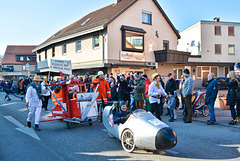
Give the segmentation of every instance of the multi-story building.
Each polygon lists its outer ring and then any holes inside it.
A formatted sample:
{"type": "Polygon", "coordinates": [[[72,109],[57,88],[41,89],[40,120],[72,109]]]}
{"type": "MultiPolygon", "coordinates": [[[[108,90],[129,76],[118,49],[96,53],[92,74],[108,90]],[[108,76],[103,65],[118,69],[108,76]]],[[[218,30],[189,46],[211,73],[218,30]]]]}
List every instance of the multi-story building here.
{"type": "Polygon", "coordinates": [[[115,3],[93,12],[85,16],[78,21],[57,32],[48,39],[33,50],[37,55],[38,68],[42,74],[47,74],[49,70],[49,59],[71,60],[73,73],[75,75],[91,74],[95,75],[99,69],[105,72],[117,74],[140,71],[140,72],[150,74],[157,71],[166,76],[168,72],[173,72],[173,67],[179,66],[179,63],[186,63],[189,53],[176,51],[177,49],[177,41],[180,37],[178,32],[156,0],[115,0],[115,3]]]}
{"type": "Polygon", "coordinates": [[[215,18],[215,21],[200,21],[190,27],[186,29],[180,33],[181,38],[178,42],[178,50],[191,52],[191,57],[189,58],[187,67],[190,69],[194,80],[194,85],[196,88],[200,88],[204,85],[207,80],[207,76],[210,72],[215,74],[215,77],[226,77],[230,70],[233,70],[234,64],[235,63],[240,61],[240,23],[230,22],[224,22],[220,21],[220,18],[215,18]]]}
{"type": "Polygon", "coordinates": [[[23,78],[29,74],[29,76],[33,77],[35,75],[32,73],[36,71],[36,55],[31,51],[37,46],[20,46],[8,45],[4,54],[3,58],[0,62],[0,76],[5,79],[9,79],[18,78],[16,79],[23,78]],[[26,64],[29,64],[29,68],[26,68],[26,64]]]}

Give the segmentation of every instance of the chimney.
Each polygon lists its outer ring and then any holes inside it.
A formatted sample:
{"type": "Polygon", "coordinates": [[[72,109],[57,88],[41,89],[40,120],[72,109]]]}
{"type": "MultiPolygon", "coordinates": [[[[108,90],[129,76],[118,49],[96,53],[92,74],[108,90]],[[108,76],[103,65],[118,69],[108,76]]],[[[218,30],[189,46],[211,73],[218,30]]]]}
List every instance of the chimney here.
{"type": "Polygon", "coordinates": [[[220,20],[220,17],[214,17],[214,19],[213,20],[217,22],[221,21],[220,20]]]}
{"type": "Polygon", "coordinates": [[[114,0],[114,4],[116,4],[120,2],[122,0],[114,0]]]}

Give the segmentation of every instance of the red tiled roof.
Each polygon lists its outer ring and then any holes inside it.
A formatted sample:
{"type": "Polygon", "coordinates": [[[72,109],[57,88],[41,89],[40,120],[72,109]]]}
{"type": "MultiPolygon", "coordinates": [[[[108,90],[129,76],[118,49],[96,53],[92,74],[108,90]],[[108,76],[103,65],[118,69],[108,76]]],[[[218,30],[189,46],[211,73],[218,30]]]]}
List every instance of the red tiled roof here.
{"type": "Polygon", "coordinates": [[[2,65],[2,59],[0,59],[0,65],[2,65]]]}
{"type": "MultiPolygon", "coordinates": [[[[37,55],[31,51],[35,48],[37,47],[35,45],[23,46],[8,45],[6,49],[5,53],[2,60],[2,65],[7,64],[17,64],[21,65],[22,64],[26,64],[26,62],[16,62],[16,55],[37,55]]],[[[36,64],[36,62],[28,62],[31,64],[36,64]]]]}
{"type": "MultiPolygon", "coordinates": [[[[112,4],[100,9],[90,13],[79,20],[68,26],[59,31],[49,38],[35,49],[34,48],[35,51],[45,47],[51,44],[51,40],[52,41],[71,35],[90,29],[101,26],[105,27],[121,14],[127,9],[133,5],[134,3],[138,1],[139,0],[121,0],[120,2],[116,4],[112,4]],[[87,19],[91,18],[86,24],[82,25],[87,19]]],[[[156,0],[152,0],[157,6],[169,24],[173,29],[178,37],[180,38],[180,36],[178,32],[173,25],[165,13],[156,0]]]]}

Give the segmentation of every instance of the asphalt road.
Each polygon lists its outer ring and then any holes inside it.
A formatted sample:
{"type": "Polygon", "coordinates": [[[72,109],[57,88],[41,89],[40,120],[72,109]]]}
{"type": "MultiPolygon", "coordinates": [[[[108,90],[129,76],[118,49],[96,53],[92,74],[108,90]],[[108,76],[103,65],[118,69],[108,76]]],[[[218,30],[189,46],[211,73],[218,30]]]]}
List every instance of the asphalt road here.
{"type": "MultiPolygon", "coordinates": [[[[46,122],[40,124],[42,131],[34,133],[30,130],[28,134],[22,132],[15,128],[25,129],[22,125],[26,126],[27,108],[26,110],[25,102],[11,95],[12,101],[3,101],[4,93],[0,92],[0,160],[7,161],[15,160],[34,161],[42,160],[46,161],[61,160],[78,160],[82,161],[87,160],[93,161],[106,160],[185,160],[240,160],[240,129],[238,128],[217,125],[211,126],[207,126],[206,123],[194,121],[192,124],[184,124],[180,119],[172,123],[168,123],[168,117],[164,115],[163,120],[176,131],[178,138],[178,142],[175,147],[167,151],[149,152],[137,149],[132,153],[127,153],[122,149],[120,141],[109,137],[104,127],[101,123],[96,123],[91,126],[85,125],[71,127],[73,128],[67,130],[66,123],[62,121],[46,122]],[[27,134],[38,135],[35,138],[27,134]]],[[[51,112],[42,110],[42,117],[45,118],[51,112]]]]}

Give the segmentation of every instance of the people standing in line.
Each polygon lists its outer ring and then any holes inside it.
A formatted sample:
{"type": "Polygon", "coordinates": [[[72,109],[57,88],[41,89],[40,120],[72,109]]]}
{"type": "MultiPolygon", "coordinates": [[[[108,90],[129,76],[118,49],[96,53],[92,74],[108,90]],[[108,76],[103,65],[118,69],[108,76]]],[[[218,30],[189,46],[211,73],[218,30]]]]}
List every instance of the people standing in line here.
{"type": "Polygon", "coordinates": [[[149,88],[149,86],[151,83],[150,79],[148,78],[146,74],[143,74],[142,76],[145,81],[145,90],[146,104],[145,110],[148,111],[152,110],[151,109],[150,105],[148,92],[149,88]]]}
{"type": "Polygon", "coordinates": [[[136,74],[135,72],[134,77],[133,89],[135,102],[138,109],[144,109],[143,104],[144,106],[145,92],[145,80],[141,79],[139,74],[137,72],[136,74]]]}
{"type": "MultiPolygon", "coordinates": [[[[174,92],[176,89],[176,83],[174,79],[173,80],[173,76],[172,73],[168,73],[168,81],[167,81],[165,90],[168,95],[170,94],[168,93],[174,92]]],[[[170,112],[168,108],[167,109],[168,113],[167,111],[166,115],[170,115],[170,112]]]]}
{"type": "Polygon", "coordinates": [[[43,82],[41,84],[41,90],[46,92],[43,92],[46,94],[43,94],[43,97],[42,108],[44,108],[46,112],[48,110],[47,106],[48,108],[48,102],[51,97],[51,94],[47,86],[44,86],[48,84],[48,81],[46,77],[43,82]]]}
{"type": "Polygon", "coordinates": [[[170,116],[169,122],[174,122],[174,112],[176,105],[176,101],[175,94],[174,96],[175,91],[171,91],[168,96],[167,101],[168,99],[167,104],[166,106],[168,110],[169,108],[170,116]]]}
{"type": "Polygon", "coordinates": [[[210,121],[209,119],[207,125],[214,125],[214,122],[216,122],[215,114],[214,109],[215,100],[216,100],[218,92],[218,84],[214,78],[214,74],[213,73],[209,73],[211,74],[208,74],[208,84],[206,94],[205,104],[209,106],[208,107],[210,114],[210,121]]]}
{"type": "Polygon", "coordinates": [[[179,93],[181,97],[181,108],[179,108],[179,110],[183,110],[185,108],[185,104],[184,99],[182,92],[185,80],[185,78],[183,74],[181,77],[181,81],[179,85],[179,93]]]}
{"type": "Polygon", "coordinates": [[[227,101],[226,105],[229,105],[230,107],[230,108],[232,119],[228,124],[231,125],[236,125],[237,123],[236,117],[237,117],[235,106],[237,102],[237,91],[236,91],[238,87],[238,82],[236,78],[236,75],[234,71],[231,71],[229,75],[230,79],[226,84],[228,86],[227,101]]]}
{"type": "Polygon", "coordinates": [[[237,95],[238,95],[237,102],[237,109],[236,107],[237,111],[237,119],[236,117],[237,124],[239,122],[240,118],[240,83],[238,84],[237,95]]]}
{"type": "Polygon", "coordinates": [[[35,115],[35,129],[36,131],[40,131],[41,129],[39,127],[39,122],[41,117],[42,101],[41,83],[42,79],[40,79],[40,76],[35,76],[32,83],[27,87],[26,98],[26,105],[29,107],[29,111],[27,119],[27,125],[30,129],[31,128],[31,124],[33,116],[35,115]]]}
{"type": "Polygon", "coordinates": [[[126,97],[125,93],[126,95],[127,86],[127,82],[125,81],[125,77],[122,73],[122,76],[121,74],[119,78],[118,76],[117,89],[118,87],[118,100],[119,102],[122,101],[126,102],[126,97]]]}
{"type": "Polygon", "coordinates": [[[111,96],[110,101],[117,101],[118,99],[118,95],[117,90],[115,86],[114,82],[112,78],[110,78],[109,81],[111,81],[110,88],[111,92],[111,96]]]}
{"type": "MultiPolygon", "coordinates": [[[[164,115],[163,114],[163,107],[165,102],[164,97],[166,96],[162,95],[160,97],[160,116],[164,115]]],[[[160,82],[163,88],[164,90],[165,88],[165,83],[164,83],[162,78],[160,74],[159,73],[160,78],[160,82]]]]}
{"type": "Polygon", "coordinates": [[[186,68],[184,71],[185,81],[182,91],[183,97],[184,97],[185,105],[185,115],[183,119],[184,123],[192,123],[192,118],[193,112],[191,99],[192,99],[193,82],[193,80],[191,76],[190,77],[190,73],[189,69],[186,68]]]}
{"type": "Polygon", "coordinates": [[[105,75],[105,79],[108,83],[109,81],[109,74],[107,72],[105,75]]]}
{"type": "Polygon", "coordinates": [[[26,90],[27,87],[30,83],[29,77],[27,75],[24,81],[23,80],[23,85],[24,93],[26,93],[26,92],[27,88],[26,90]]]}
{"type": "MultiPolygon", "coordinates": [[[[82,82],[87,83],[91,83],[92,81],[90,77],[89,78],[89,74],[88,73],[85,77],[85,80],[82,82]]],[[[87,91],[88,92],[90,92],[90,84],[88,84],[86,85],[87,91]]]]}
{"type": "Polygon", "coordinates": [[[114,81],[114,86],[116,84],[116,80],[113,75],[113,73],[110,73],[109,78],[112,78],[114,81]]]}
{"type": "Polygon", "coordinates": [[[149,85],[148,96],[149,94],[149,99],[151,110],[149,111],[154,114],[155,112],[156,117],[160,120],[161,120],[160,111],[161,111],[160,102],[160,97],[163,95],[167,95],[164,89],[161,84],[160,79],[160,75],[158,73],[154,73],[152,76],[153,82],[149,85]]]}

